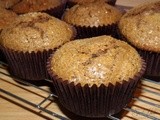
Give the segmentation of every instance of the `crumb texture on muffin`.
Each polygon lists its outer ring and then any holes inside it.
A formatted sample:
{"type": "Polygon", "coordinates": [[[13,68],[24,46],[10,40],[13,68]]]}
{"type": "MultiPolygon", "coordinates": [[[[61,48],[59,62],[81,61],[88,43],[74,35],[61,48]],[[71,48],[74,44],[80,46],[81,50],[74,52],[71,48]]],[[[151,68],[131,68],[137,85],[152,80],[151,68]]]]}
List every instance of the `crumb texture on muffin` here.
{"type": "Polygon", "coordinates": [[[89,27],[98,26],[109,25],[113,23],[116,23],[120,18],[122,14],[119,10],[114,7],[109,5],[102,1],[100,2],[96,2],[85,4],[78,5],[78,4],[74,6],[65,12],[63,16],[63,20],[69,23],[74,25],[85,26],[91,26],[89,27]]]}
{"type": "Polygon", "coordinates": [[[64,0],[23,0],[17,4],[13,7],[13,11],[15,11],[17,13],[21,13],[36,12],[45,10],[59,6],[62,2],[64,0]]]}
{"type": "Polygon", "coordinates": [[[53,71],[53,73],[57,75],[64,80],[69,80],[69,82],[73,82],[76,84],[81,83],[82,87],[86,84],[90,85],[91,87],[94,83],[98,86],[102,84],[106,85],[109,83],[115,84],[117,82],[121,83],[123,80],[127,80],[132,77],[139,72],[142,66],[141,58],[140,57],[135,49],[126,43],[122,41],[116,39],[109,36],[100,36],[98,37],[88,38],[69,42],[67,43],[55,52],[55,53],[51,59],[51,71],[53,71]]]}
{"type": "Polygon", "coordinates": [[[9,9],[10,8],[12,7],[20,1],[21,0],[0,0],[0,7],[9,9]]]}
{"type": "Polygon", "coordinates": [[[68,41],[70,41],[73,36],[73,34],[74,32],[72,27],[66,23],[60,20],[45,13],[39,13],[33,12],[35,13],[30,13],[19,16],[15,21],[15,22],[2,31],[1,35],[1,39],[0,44],[5,47],[8,48],[18,51],[28,52],[37,51],[41,51],[51,49],[58,47],[68,41]]]}
{"type": "Polygon", "coordinates": [[[12,11],[8,10],[4,9],[6,8],[1,8],[0,6],[0,31],[7,26],[13,21],[14,21],[17,16],[17,14],[12,11]]]}
{"type": "Polygon", "coordinates": [[[121,19],[119,23],[119,29],[121,33],[130,43],[139,48],[144,50],[156,52],[160,52],[160,1],[156,1],[158,2],[152,2],[144,4],[143,4],[132,9],[125,14],[121,19]]]}

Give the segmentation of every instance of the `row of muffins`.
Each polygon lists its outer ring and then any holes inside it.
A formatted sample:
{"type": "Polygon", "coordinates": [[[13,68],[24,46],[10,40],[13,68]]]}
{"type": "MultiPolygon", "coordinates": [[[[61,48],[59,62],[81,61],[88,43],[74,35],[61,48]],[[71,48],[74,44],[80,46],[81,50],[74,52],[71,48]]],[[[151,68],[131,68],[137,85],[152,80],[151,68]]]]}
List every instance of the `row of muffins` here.
{"type": "Polygon", "coordinates": [[[52,0],[48,0],[44,2],[43,0],[38,1],[28,0],[22,0],[17,3],[10,8],[12,11],[18,14],[22,14],[30,12],[45,12],[53,16],[60,18],[62,17],[62,19],[70,24],[74,25],[76,27],[78,34],[81,37],[77,37],[80,38],[91,37],[91,35],[89,34],[95,34],[95,36],[106,34],[111,34],[115,32],[116,28],[116,24],[119,20],[122,15],[121,11],[120,11],[114,7],[111,6],[107,4],[105,4],[107,0],[92,0],[90,1],[82,0],[73,1],[76,2],[78,4],[69,10],[67,8],[65,13],[62,12],[64,12],[65,5],[71,3],[69,2],[74,2],[71,0],[68,1],[68,2],[64,0],[58,0],[54,1],[52,0]],[[82,32],[83,31],[89,31],[91,32],[87,34],[82,32]],[[96,10],[99,9],[98,11],[96,10]]]}
{"type": "MultiPolygon", "coordinates": [[[[30,12],[44,12],[51,15],[56,17],[61,18],[62,15],[66,6],[68,7],[70,3],[73,3],[73,1],[71,0],[47,0],[40,0],[36,1],[30,0],[21,0],[23,1],[15,0],[5,0],[7,1],[1,0],[0,2],[1,6],[0,25],[0,31],[5,27],[19,15],[24,14],[30,12]]],[[[77,24],[76,28],[78,33],[76,38],[83,38],[88,37],[101,35],[106,34],[110,34],[115,33],[111,36],[115,36],[116,25],[115,23],[119,18],[116,20],[114,20],[116,14],[112,13],[115,11],[113,7],[111,9],[107,10],[108,7],[111,7],[106,5],[103,5],[103,10],[98,12],[101,14],[92,18],[93,20],[97,17],[98,18],[101,16],[103,16],[105,12],[112,11],[114,11],[110,13],[106,14],[105,13],[105,17],[114,15],[110,18],[113,23],[113,24],[108,21],[109,22],[104,21],[104,19],[101,21],[98,27],[96,26],[92,26],[96,23],[92,23],[87,26],[79,26],[78,23],[80,23],[81,20],[76,23],[77,24]],[[107,6],[106,10],[105,11],[105,6],[107,6]],[[103,14],[100,13],[103,12],[103,14]],[[85,32],[82,31],[86,30],[85,31],[85,32]]],[[[85,0],[76,0],[78,1],[74,1],[74,4],[81,4],[82,6],[83,7],[79,9],[83,9],[89,7],[89,8],[91,12],[94,7],[92,5],[95,5],[91,3],[109,2],[108,0],[93,0],[89,1],[85,0]],[[92,4],[86,6],[82,3],[90,3],[92,4]]],[[[0,51],[1,56],[0,60],[6,61],[4,55],[3,57],[3,53],[0,51]]],[[[100,8],[102,4],[96,4],[96,9],[100,8]]],[[[78,12],[78,10],[76,14],[80,14],[78,12]]],[[[88,16],[90,20],[91,17],[88,16]]],[[[96,10],[94,9],[94,13],[96,10]]],[[[87,9],[84,10],[87,11],[87,9]]]]}
{"type": "MultiPolygon", "coordinates": [[[[159,58],[155,57],[157,58],[154,60],[154,56],[158,56],[159,50],[159,37],[158,30],[159,28],[158,23],[159,25],[158,13],[159,7],[158,2],[148,5],[143,5],[128,12],[123,16],[120,22],[119,21],[121,17],[123,15],[122,14],[119,10],[114,7],[104,4],[105,0],[101,0],[99,1],[92,1],[92,3],[76,5],[68,10],[66,10],[62,17],[62,20],[72,25],[76,28],[77,33],[77,37],[75,38],[84,38],[102,35],[104,34],[113,36],[114,37],[118,37],[117,34],[117,23],[119,22],[119,33],[121,39],[128,39],[129,43],[133,45],[134,47],[138,48],[140,54],[146,58],[147,59],[145,59],[148,65],[148,68],[146,72],[147,76],[154,76],[158,77],[160,73],[159,72],[159,58]],[[154,53],[152,54],[147,54],[146,50],[147,51],[154,53]],[[150,58],[152,58],[153,62],[150,62],[150,58]],[[152,22],[153,18],[155,22],[152,22]],[[141,43],[137,43],[137,41],[139,42],[141,43]]],[[[11,20],[12,22],[17,15],[13,12],[2,9],[1,11],[7,16],[2,19],[1,17],[1,22],[5,27],[5,23],[6,21],[6,26],[11,20]],[[5,18],[9,18],[9,21],[8,19],[6,20],[5,18]]],[[[1,30],[4,27],[2,26],[1,30]]],[[[81,2],[85,2],[85,0],[83,1],[81,2]]]]}
{"type": "Polygon", "coordinates": [[[30,12],[45,12],[49,13],[49,14],[57,17],[61,17],[61,16],[63,13],[66,6],[69,7],[71,7],[75,5],[76,4],[82,4],[91,3],[97,1],[103,1],[112,5],[115,5],[116,0],[0,0],[0,7],[13,10],[15,12],[18,14],[22,14],[30,12]]]}
{"type": "MultiPolygon", "coordinates": [[[[64,46],[62,42],[62,47],[55,51],[48,64],[48,70],[50,74],[53,79],[54,85],[58,94],[59,99],[64,106],[71,111],[75,113],[83,116],[96,117],[105,117],[103,116],[114,114],[120,111],[131,99],[137,83],[144,71],[145,67],[144,63],[141,59],[137,52],[130,46],[126,43],[107,36],[99,36],[101,37],[89,38],[82,40],[78,40],[64,44],[64,46]]],[[[3,52],[6,50],[6,45],[4,48],[5,43],[9,43],[11,47],[14,42],[16,42],[13,37],[13,41],[7,42],[7,38],[12,38],[14,35],[17,40],[19,32],[22,32],[22,37],[23,38],[27,37],[27,41],[21,41],[27,44],[31,39],[35,40],[36,35],[43,37],[48,38],[48,35],[45,36],[46,32],[52,24],[50,24],[46,27],[42,26],[46,23],[48,24],[48,21],[52,21],[47,14],[37,13],[29,13],[21,16],[22,19],[16,23],[11,28],[6,28],[1,34],[4,41],[2,43],[3,52]],[[32,27],[34,35],[29,31],[32,27]],[[26,20],[25,16],[33,16],[28,18],[26,20]],[[23,32],[24,28],[26,32],[23,32]]],[[[41,56],[41,51],[35,52],[30,51],[25,54],[23,52],[13,51],[16,52],[12,54],[13,50],[7,49],[6,54],[11,61],[11,63],[16,69],[18,68],[17,63],[12,63],[17,54],[19,58],[15,60],[21,66],[25,60],[27,60],[27,64],[21,67],[23,68],[21,72],[26,68],[28,72],[28,70],[32,66],[34,66],[33,74],[37,74],[37,70],[36,72],[35,69],[42,70],[42,68],[38,68],[36,63],[41,63],[43,58],[48,58],[48,56],[41,56]],[[36,61],[29,62],[29,59],[33,60],[32,56],[35,56],[36,61]],[[32,54],[30,57],[30,53],[32,54]]],[[[61,29],[65,27],[60,28],[59,23],[56,29],[50,30],[56,35],[61,35],[56,37],[56,39],[66,36],[66,31],[61,32],[61,29]],[[58,29],[59,31],[54,31],[58,29]]],[[[73,28],[68,26],[67,29],[71,31],[70,40],[75,32],[73,28]]],[[[36,41],[38,45],[41,45],[40,40],[36,41]]],[[[19,48],[18,43],[15,47],[19,48]]],[[[60,24],[65,24],[67,23],[61,22],[60,24]]],[[[55,21],[59,21],[58,19],[54,19],[55,21]]],[[[31,46],[36,49],[38,47],[31,46]]],[[[44,73],[41,70],[40,74],[44,73]]],[[[23,73],[27,74],[27,72],[23,73]]]]}

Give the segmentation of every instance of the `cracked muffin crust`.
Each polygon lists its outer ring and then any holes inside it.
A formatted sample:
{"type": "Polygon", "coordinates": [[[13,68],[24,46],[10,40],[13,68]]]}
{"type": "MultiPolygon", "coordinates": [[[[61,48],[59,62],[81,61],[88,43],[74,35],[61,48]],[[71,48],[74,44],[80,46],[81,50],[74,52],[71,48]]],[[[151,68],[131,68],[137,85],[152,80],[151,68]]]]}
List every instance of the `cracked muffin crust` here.
{"type": "Polygon", "coordinates": [[[158,2],[152,2],[144,4],[143,4],[132,9],[125,14],[121,19],[119,23],[119,28],[120,32],[131,44],[140,49],[148,51],[156,52],[160,53],[160,1],[156,1],[158,2]]]}
{"type": "Polygon", "coordinates": [[[100,36],[98,37],[88,38],[69,42],[64,45],[54,53],[53,57],[51,59],[51,72],[52,70],[55,75],[57,75],[64,80],[68,80],[69,82],[73,82],[76,84],[75,85],[79,83],[83,86],[87,84],[91,87],[95,83],[98,87],[102,84],[107,85],[110,83],[114,84],[117,82],[121,83],[123,80],[127,80],[132,77],[139,72],[142,66],[141,58],[140,57],[136,50],[126,43],[122,41],[116,39],[109,36],[100,36]]]}
{"type": "Polygon", "coordinates": [[[68,23],[73,24],[71,25],[83,26],[87,26],[85,27],[91,26],[89,27],[98,26],[109,25],[115,23],[117,23],[122,15],[122,13],[116,8],[112,6],[107,4],[103,1],[100,2],[96,1],[98,2],[93,2],[91,3],[78,5],[78,4],[67,10],[64,14],[62,18],[62,19],[68,23]]]}
{"type": "Polygon", "coordinates": [[[45,13],[39,13],[33,12],[35,13],[30,13],[22,15],[21,15],[17,18],[13,24],[12,24],[7,28],[2,31],[1,35],[1,39],[0,44],[5,47],[8,48],[12,49],[16,51],[30,52],[35,51],[33,52],[47,50],[56,48],[71,40],[74,34],[74,31],[72,27],[66,23],[60,20],[45,13]]]}

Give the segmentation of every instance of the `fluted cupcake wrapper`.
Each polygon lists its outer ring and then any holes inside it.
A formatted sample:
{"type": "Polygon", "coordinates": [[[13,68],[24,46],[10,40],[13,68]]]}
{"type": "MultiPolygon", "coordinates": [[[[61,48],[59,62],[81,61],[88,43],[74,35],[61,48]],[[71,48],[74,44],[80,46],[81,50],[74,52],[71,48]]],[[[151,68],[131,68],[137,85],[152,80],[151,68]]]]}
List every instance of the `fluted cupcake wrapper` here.
{"type": "MultiPolygon", "coordinates": [[[[70,1],[68,1],[67,4],[67,8],[70,8],[77,4],[77,3],[70,1]]],[[[107,3],[111,5],[114,6],[117,0],[106,0],[106,4],[107,3]]]]}
{"type": "Polygon", "coordinates": [[[28,80],[42,80],[46,78],[49,78],[49,76],[47,72],[46,67],[47,60],[51,53],[54,53],[52,52],[56,50],[55,49],[53,50],[51,49],[47,51],[45,49],[43,52],[37,51],[39,52],[30,52],[32,53],[26,52],[20,52],[16,51],[0,46],[3,51],[5,55],[9,66],[9,70],[11,74],[20,78],[28,80]]]}
{"type": "Polygon", "coordinates": [[[96,26],[92,27],[88,26],[89,27],[85,26],[78,26],[74,25],[75,29],[76,27],[77,33],[77,37],[75,38],[79,39],[93,37],[103,35],[109,35],[116,38],[117,36],[117,24],[115,23],[110,25],[106,25],[95,27],[96,26]]]}
{"type": "Polygon", "coordinates": [[[142,60],[143,64],[142,68],[139,73],[138,73],[132,78],[126,81],[125,80],[121,83],[118,83],[118,82],[114,85],[110,83],[107,85],[102,84],[98,87],[95,83],[92,87],[89,87],[87,83],[85,86],[81,86],[81,84],[76,85],[72,82],[73,83],[69,83],[68,80],[64,80],[52,72],[50,63],[51,59],[52,58],[50,58],[47,63],[47,68],[50,76],[53,81],[54,86],[60,102],[65,108],[74,113],[81,116],[90,117],[107,117],[108,115],[112,115],[117,113],[121,111],[131,100],[133,96],[133,94],[136,88],[137,84],[139,80],[142,76],[145,70],[146,63],[142,60]]]}
{"type": "Polygon", "coordinates": [[[137,49],[138,52],[143,58],[146,62],[147,66],[145,74],[145,77],[156,81],[160,81],[160,53],[151,52],[143,50],[137,49]]]}
{"type": "Polygon", "coordinates": [[[59,6],[45,10],[41,11],[42,12],[48,13],[49,15],[54,16],[58,18],[62,18],[61,17],[66,7],[67,0],[62,0],[62,2],[59,6]]]}

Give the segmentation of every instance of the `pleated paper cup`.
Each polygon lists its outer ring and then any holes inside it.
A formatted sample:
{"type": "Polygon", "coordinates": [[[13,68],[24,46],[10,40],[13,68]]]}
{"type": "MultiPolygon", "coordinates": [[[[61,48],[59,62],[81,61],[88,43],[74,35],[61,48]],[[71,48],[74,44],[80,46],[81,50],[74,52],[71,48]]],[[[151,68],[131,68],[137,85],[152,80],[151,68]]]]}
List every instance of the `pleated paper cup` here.
{"type": "Polygon", "coordinates": [[[115,114],[121,111],[132,99],[134,92],[139,81],[145,71],[146,63],[142,60],[143,64],[141,70],[134,77],[129,79],[130,80],[123,80],[123,82],[114,84],[110,83],[106,85],[104,84],[99,85],[101,86],[94,85],[90,87],[88,84],[81,86],[81,83],[75,85],[73,81],[70,84],[68,80],[64,80],[59,76],[54,73],[51,69],[51,56],[47,63],[47,69],[50,76],[53,81],[53,84],[57,94],[60,102],[65,108],[74,113],[80,116],[95,118],[104,117],[115,114]]]}
{"type": "MultiPolygon", "coordinates": [[[[70,1],[68,0],[67,4],[67,8],[70,8],[77,4],[76,2],[70,1]]],[[[106,0],[106,3],[111,4],[109,5],[115,6],[117,0],[106,0]]],[[[87,3],[86,2],[86,4],[87,4],[87,3]]]]}
{"type": "Polygon", "coordinates": [[[20,78],[27,80],[42,80],[48,78],[49,78],[49,76],[46,69],[46,64],[47,60],[51,53],[53,53],[56,49],[45,50],[41,52],[42,51],[34,52],[30,52],[32,53],[26,52],[22,52],[16,51],[0,46],[4,53],[6,57],[8,64],[9,68],[9,72],[13,75],[20,78]]]}
{"type": "Polygon", "coordinates": [[[72,25],[76,28],[77,32],[77,37],[75,38],[80,39],[94,37],[104,35],[109,35],[113,37],[117,38],[117,32],[116,34],[117,30],[116,32],[117,28],[117,24],[116,23],[112,23],[114,24],[100,26],[96,27],[97,26],[90,27],[92,26],[82,26],[72,25]]]}
{"type": "Polygon", "coordinates": [[[152,52],[143,50],[137,49],[138,52],[143,58],[146,62],[147,66],[146,71],[144,77],[152,80],[160,82],[160,53],[152,52]]]}

